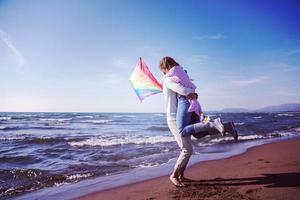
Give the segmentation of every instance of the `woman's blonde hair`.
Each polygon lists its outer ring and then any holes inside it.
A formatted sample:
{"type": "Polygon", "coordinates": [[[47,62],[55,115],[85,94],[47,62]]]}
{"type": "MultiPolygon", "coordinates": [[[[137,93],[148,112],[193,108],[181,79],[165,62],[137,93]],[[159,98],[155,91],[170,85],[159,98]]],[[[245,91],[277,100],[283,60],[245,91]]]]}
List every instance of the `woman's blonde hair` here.
{"type": "Polygon", "coordinates": [[[165,57],[164,57],[160,60],[159,67],[162,70],[167,70],[167,71],[171,69],[172,67],[180,65],[171,57],[167,56],[165,57]]]}

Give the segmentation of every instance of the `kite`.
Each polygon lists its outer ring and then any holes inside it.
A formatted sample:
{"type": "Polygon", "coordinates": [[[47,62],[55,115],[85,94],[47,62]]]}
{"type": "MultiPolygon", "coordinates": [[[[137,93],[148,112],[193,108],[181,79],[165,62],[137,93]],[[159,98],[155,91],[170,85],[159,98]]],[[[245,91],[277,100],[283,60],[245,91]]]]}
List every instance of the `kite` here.
{"type": "Polygon", "coordinates": [[[141,102],[147,97],[158,93],[162,92],[162,87],[161,85],[156,79],[150,71],[142,58],[141,57],[138,63],[132,73],[130,77],[130,79],[132,86],[141,102]]]}

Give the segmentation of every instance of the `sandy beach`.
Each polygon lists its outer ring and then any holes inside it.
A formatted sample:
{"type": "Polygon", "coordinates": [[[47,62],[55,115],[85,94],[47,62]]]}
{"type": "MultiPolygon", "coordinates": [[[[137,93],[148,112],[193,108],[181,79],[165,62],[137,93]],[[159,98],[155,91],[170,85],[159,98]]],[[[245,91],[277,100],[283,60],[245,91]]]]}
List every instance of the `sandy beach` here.
{"type": "Polygon", "coordinates": [[[84,200],[105,199],[200,199],[299,199],[300,191],[300,138],[267,144],[250,149],[244,154],[225,159],[205,162],[191,166],[187,171],[186,176],[194,181],[187,186],[182,188],[177,188],[171,184],[167,176],[157,178],[108,190],[98,192],[84,196],[78,199],[84,200]]]}

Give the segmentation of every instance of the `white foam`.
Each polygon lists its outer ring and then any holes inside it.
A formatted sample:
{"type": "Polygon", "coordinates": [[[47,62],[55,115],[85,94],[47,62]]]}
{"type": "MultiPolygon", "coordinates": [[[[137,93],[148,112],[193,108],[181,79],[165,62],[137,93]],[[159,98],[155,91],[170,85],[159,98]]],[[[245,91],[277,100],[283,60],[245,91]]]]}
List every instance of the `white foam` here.
{"type": "MultiPolygon", "coordinates": [[[[221,137],[212,139],[208,141],[203,142],[199,142],[197,145],[201,147],[211,146],[212,145],[220,143],[229,141],[233,141],[235,139],[231,136],[227,136],[225,137],[221,137]]],[[[241,141],[246,140],[250,140],[261,139],[270,137],[271,136],[255,135],[239,135],[238,140],[241,141]]],[[[195,139],[196,141],[198,140],[196,139],[195,139]]]]}
{"type": "Polygon", "coordinates": [[[11,117],[0,117],[0,121],[6,121],[11,120],[11,117]]]}
{"type": "Polygon", "coordinates": [[[241,140],[250,140],[261,139],[266,138],[266,136],[260,135],[246,135],[244,136],[239,136],[238,139],[241,140]]]}
{"type": "Polygon", "coordinates": [[[26,138],[23,136],[1,136],[0,139],[1,140],[7,141],[18,140],[23,140],[26,138]]]}
{"type": "Polygon", "coordinates": [[[274,137],[279,136],[283,137],[288,136],[292,136],[296,135],[300,133],[300,127],[295,127],[297,128],[288,129],[290,130],[280,131],[276,131],[268,134],[269,137],[274,137]]]}
{"type": "Polygon", "coordinates": [[[261,116],[257,116],[252,118],[256,119],[261,119],[263,117],[261,116]]]}
{"type": "Polygon", "coordinates": [[[38,120],[42,121],[56,121],[60,122],[69,121],[73,119],[71,118],[45,118],[41,119],[38,120]]]}
{"type": "Polygon", "coordinates": [[[60,183],[55,182],[54,185],[58,187],[63,185],[67,185],[71,183],[63,182],[58,182],[60,183]]]}
{"type": "Polygon", "coordinates": [[[158,163],[151,163],[153,164],[149,163],[143,163],[145,164],[141,164],[137,166],[143,168],[155,167],[161,165],[158,163]]]}
{"type": "Polygon", "coordinates": [[[156,116],[161,117],[166,115],[164,114],[154,114],[154,116],[156,116]]]}
{"type": "Polygon", "coordinates": [[[296,132],[300,132],[300,127],[298,127],[296,128],[295,129],[296,132]]]}
{"type": "Polygon", "coordinates": [[[83,178],[86,178],[92,176],[92,174],[90,173],[86,173],[88,174],[80,174],[68,175],[66,179],[69,180],[75,180],[83,178]]]}
{"type": "Polygon", "coordinates": [[[214,144],[216,143],[213,143],[209,142],[203,143],[201,142],[197,144],[198,146],[203,147],[210,146],[214,144]]]}
{"type": "Polygon", "coordinates": [[[138,116],[134,115],[115,115],[112,117],[119,118],[134,118],[138,116]]]}
{"type": "Polygon", "coordinates": [[[277,114],[277,116],[294,116],[294,114],[286,113],[279,113],[281,114],[277,114]]]}
{"type": "Polygon", "coordinates": [[[243,122],[234,122],[235,125],[239,125],[240,126],[246,124],[243,122]]]}
{"type": "Polygon", "coordinates": [[[128,137],[119,138],[107,139],[99,138],[95,138],[95,137],[82,141],[80,141],[68,142],[69,145],[74,146],[111,146],[115,145],[134,144],[152,144],[169,142],[173,142],[175,141],[173,137],[167,136],[159,136],[145,137],[147,136],[140,138],[142,137],[132,136],[126,136],[128,137]]]}
{"type": "Polygon", "coordinates": [[[105,124],[114,120],[86,120],[82,122],[97,124],[105,124]]]}
{"type": "MultiPolygon", "coordinates": [[[[249,140],[264,139],[276,137],[280,137],[293,136],[299,132],[300,132],[300,127],[287,131],[278,131],[269,133],[265,135],[239,135],[238,140],[240,141],[249,140]]],[[[203,143],[199,143],[198,146],[208,146],[219,143],[228,141],[232,141],[235,139],[232,137],[219,137],[221,138],[216,138],[209,141],[210,142],[203,143]]]]}
{"type": "Polygon", "coordinates": [[[89,115],[86,115],[82,116],[74,116],[77,118],[93,118],[93,116],[89,115]]]}
{"type": "Polygon", "coordinates": [[[283,137],[288,136],[292,136],[296,134],[292,132],[282,132],[277,134],[279,134],[279,135],[283,137]]]}
{"type": "Polygon", "coordinates": [[[31,117],[36,116],[38,115],[30,114],[24,114],[20,116],[27,117],[31,117]]]}

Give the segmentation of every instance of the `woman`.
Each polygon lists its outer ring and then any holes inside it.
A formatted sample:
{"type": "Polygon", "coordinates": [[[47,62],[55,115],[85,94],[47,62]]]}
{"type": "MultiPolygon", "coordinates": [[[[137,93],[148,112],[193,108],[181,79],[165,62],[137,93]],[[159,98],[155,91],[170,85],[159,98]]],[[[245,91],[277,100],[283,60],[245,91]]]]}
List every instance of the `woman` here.
{"type": "MultiPolygon", "coordinates": [[[[190,180],[184,177],[184,172],[190,158],[193,152],[190,133],[188,136],[182,137],[176,125],[176,116],[178,112],[178,96],[183,96],[189,99],[195,99],[197,95],[195,93],[195,89],[186,87],[175,81],[172,77],[165,76],[163,80],[163,91],[164,97],[167,116],[167,122],[168,126],[181,150],[181,152],[175,165],[172,173],[170,177],[171,182],[176,186],[180,187],[185,185],[183,183],[190,180]]],[[[214,123],[197,123],[189,130],[193,129],[193,133],[199,138],[203,137],[208,134],[215,134],[215,130],[220,130],[220,123],[214,123]]],[[[159,66],[160,70],[166,75],[171,68],[179,65],[173,58],[169,57],[165,57],[160,60],[159,66]]],[[[189,124],[184,123],[188,126],[189,124]]]]}

